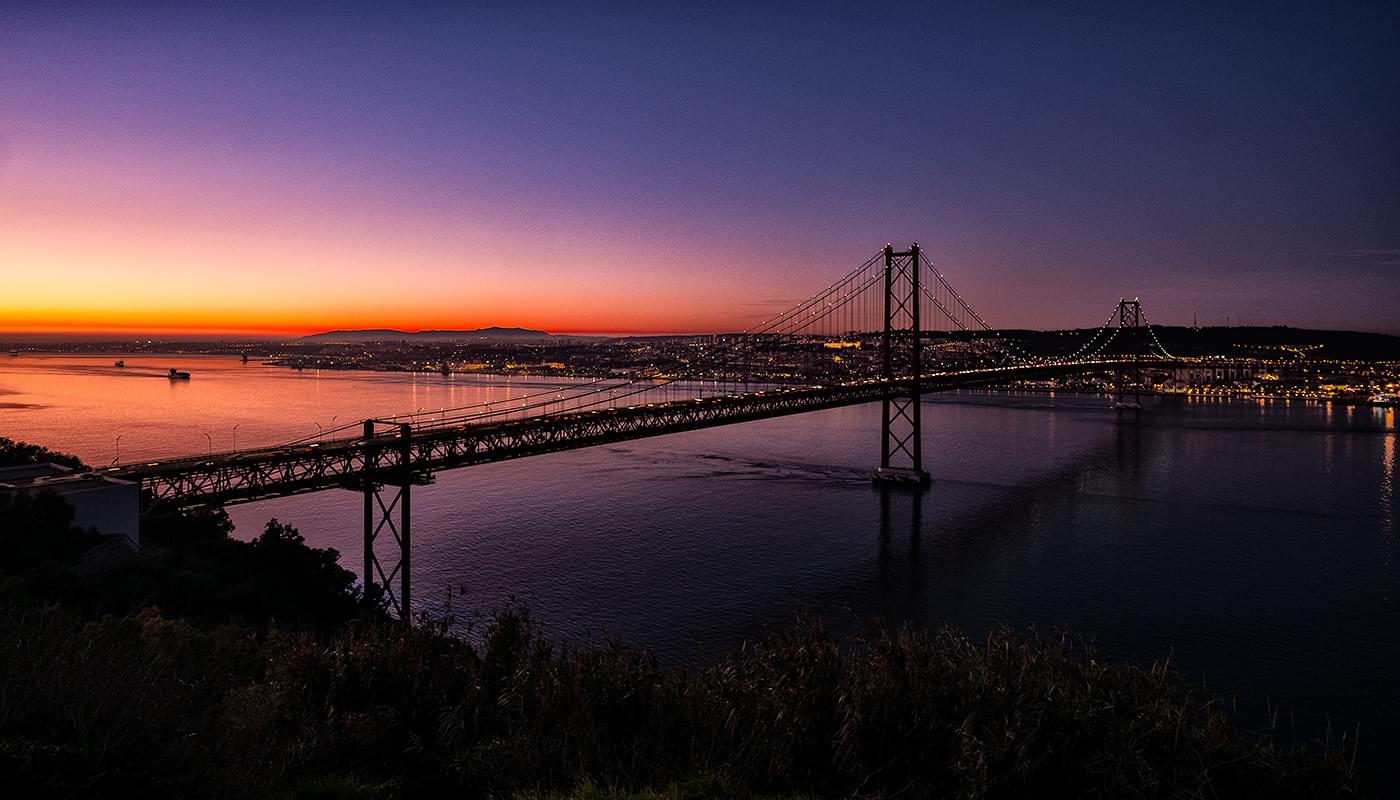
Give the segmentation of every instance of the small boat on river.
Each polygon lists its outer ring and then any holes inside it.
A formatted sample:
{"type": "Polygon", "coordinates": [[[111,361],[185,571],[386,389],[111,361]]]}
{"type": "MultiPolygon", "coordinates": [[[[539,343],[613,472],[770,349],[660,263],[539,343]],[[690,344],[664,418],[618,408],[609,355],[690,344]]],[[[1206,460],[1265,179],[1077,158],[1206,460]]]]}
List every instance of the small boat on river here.
{"type": "Polygon", "coordinates": [[[115,367],[120,368],[124,368],[125,364],[124,360],[117,360],[114,365],[115,367]]]}
{"type": "Polygon", "coordinates": [[[189,372],[178,370],[172,367],[169,371],[168,376],[169,380],[174,381],[185,380],[189,380],[191,376],[189,372]]]}

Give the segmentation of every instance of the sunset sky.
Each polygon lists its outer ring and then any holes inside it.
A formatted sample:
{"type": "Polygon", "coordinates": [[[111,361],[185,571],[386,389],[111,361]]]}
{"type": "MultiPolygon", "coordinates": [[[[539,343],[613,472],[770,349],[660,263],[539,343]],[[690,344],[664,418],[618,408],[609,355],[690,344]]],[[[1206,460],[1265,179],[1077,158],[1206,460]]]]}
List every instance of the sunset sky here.
{"type": "Polygon", "coordinates": [[[1253,11],[1178,4],[1046,4],[989,12],[983,3],[824,7],[801,4],[528,3],[356,4],[15,3],[0,2],[0,331],[246,331],[284,334],[348,327],[447,328],[516,325],[568,333],[738,330],[810,294],[885,244],[917,240],[993,326],[1097,326],[1120,295],[1140,295],[1154,323],[1286,324],[1400,332],[1400,3],[1260,3],[1253,11]]]}

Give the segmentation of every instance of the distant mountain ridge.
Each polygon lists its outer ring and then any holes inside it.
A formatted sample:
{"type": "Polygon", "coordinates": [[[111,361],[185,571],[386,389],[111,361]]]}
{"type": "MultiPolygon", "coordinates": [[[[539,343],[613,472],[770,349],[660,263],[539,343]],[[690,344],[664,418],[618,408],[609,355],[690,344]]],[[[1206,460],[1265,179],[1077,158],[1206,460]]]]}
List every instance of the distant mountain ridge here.
{"type": "Polygon", "coordinates": [[[556,338],[555,335],[544,331],[515,327],[492,326],[471,330],[427,330],[412,332],[393,329],[371,329],[337,330],[303,336],[301,340],[320,341],[351,341],[360,342],[398,340],[418,340],[423,341],[469,339],[531,339],[556,338]]]}

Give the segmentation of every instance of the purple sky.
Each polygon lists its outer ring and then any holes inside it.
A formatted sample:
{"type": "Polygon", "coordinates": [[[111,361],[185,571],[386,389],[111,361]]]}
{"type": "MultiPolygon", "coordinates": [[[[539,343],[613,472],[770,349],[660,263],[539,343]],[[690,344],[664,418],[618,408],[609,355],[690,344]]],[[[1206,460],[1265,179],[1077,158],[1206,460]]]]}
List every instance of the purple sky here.
{"type": "Polygon", "coordinates": [[[519,4],[238,4],[0,3],[0,269],[11,289],[0,298],[0,328],[141,327],[292,329],[520,324],[557,330],[700,330],[742,327],[824,285],[886,243],[919,240],[957,287],[995,326],[1097,326],[1120,295],[1140,295],[1153,322],[1278,324],[1400,331],[1400,3],[1125,4],[1043,4],[988,12],[986,3],[828,7],[809,4],[519,4]]]}

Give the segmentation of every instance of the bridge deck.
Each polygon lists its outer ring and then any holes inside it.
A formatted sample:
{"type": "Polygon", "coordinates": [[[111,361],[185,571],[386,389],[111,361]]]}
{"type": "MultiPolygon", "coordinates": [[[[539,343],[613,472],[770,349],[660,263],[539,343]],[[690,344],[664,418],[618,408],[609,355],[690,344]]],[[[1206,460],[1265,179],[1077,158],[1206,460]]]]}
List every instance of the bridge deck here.
{"type": "MultiPolygon", "coordinates": [[[[910,379],[891,381],[872,379],[829,386],[772,389],[717,397],[537,416],[514,420],[418,427],[405,439],[398,433],[335,439],[284,447],[272,447],[114,467],[102,471],[105,475],[139,482],[153,504],[180,506],[233,503],[335,488],[361,489],[366,483],[429,482],[433,472],[479,464],[863,403],[912,391],[910,379]]],[[[1175,364],[1161,359],[1085,361],[980,369],[930,374],[920,380],[920,394],[1019,380],[1038,379],[1090,371],[1175,364]]]]}

